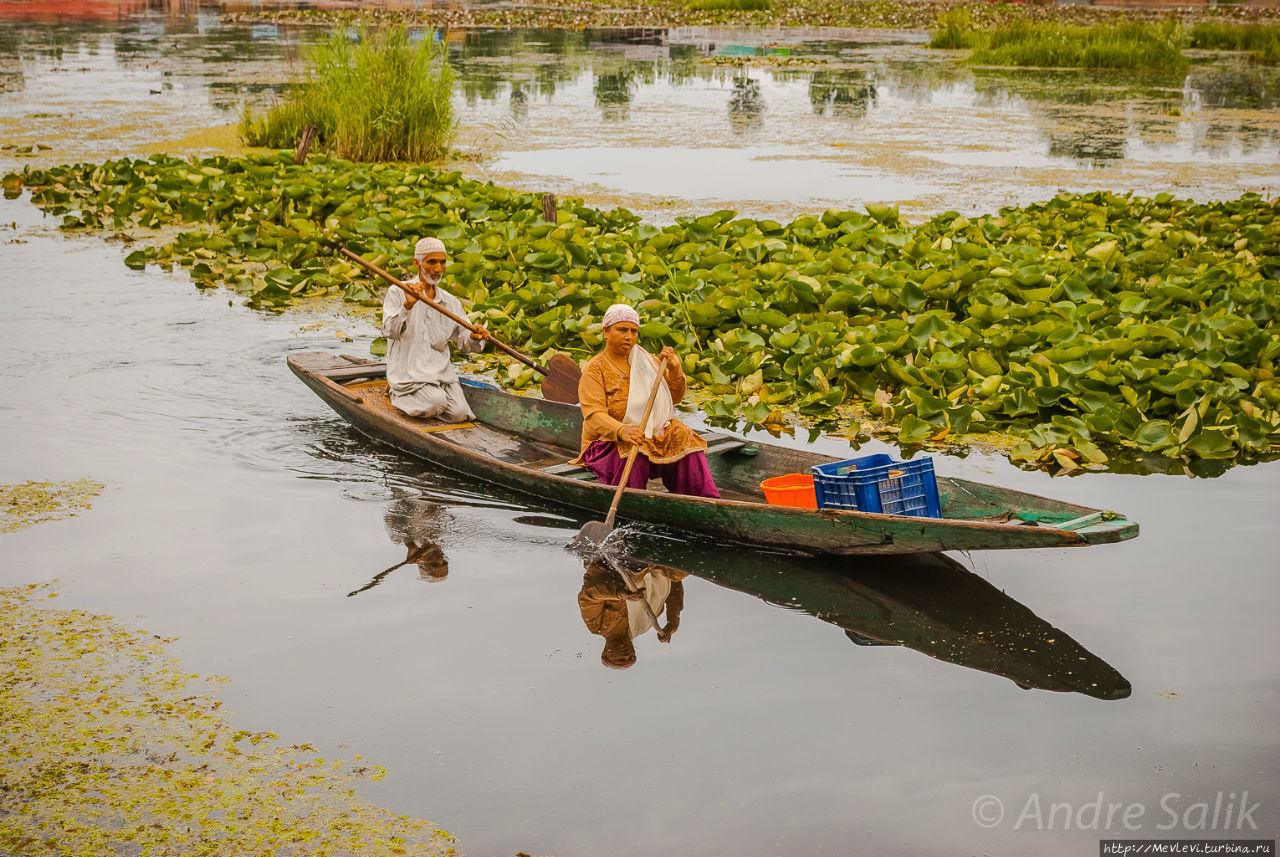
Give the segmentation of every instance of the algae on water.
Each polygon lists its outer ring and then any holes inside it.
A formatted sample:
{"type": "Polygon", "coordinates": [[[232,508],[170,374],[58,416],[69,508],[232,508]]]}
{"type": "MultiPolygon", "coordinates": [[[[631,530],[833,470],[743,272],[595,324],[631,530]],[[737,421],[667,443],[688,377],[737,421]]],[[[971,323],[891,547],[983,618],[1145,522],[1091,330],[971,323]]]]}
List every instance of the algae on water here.
{"type": "Polygon", "coordinates": [[[77,515],[81,510],[90,508],[92,499],[100,495],[105,488],[103,484],[87,479],[71,482],[44,482],[30,481],[15,485],[0,485],[0,533],[12,533],[42,522],[59,520],[77,515]]]}
{"type": "Polygon", "coordinates": [[[204,855],[454,855],[453,836],[422,820],[397,815],[362,801],[353,790],[360,780],[379,780],[385,771],[356,757],[353,763],[322,759],[309,744],[282,745],[272,733],[236,730],[219,715],[220,703],[201,694],[198,683],[209,680],[185,673],[164,651],[169,640],[118,625],[110,617],[44,607],[39,600],[57,595],[42,584],[0,589],[0,714],[7,726],[0,733],[0,853],[101,857],[123,855],[200,857],[204,855]]]}

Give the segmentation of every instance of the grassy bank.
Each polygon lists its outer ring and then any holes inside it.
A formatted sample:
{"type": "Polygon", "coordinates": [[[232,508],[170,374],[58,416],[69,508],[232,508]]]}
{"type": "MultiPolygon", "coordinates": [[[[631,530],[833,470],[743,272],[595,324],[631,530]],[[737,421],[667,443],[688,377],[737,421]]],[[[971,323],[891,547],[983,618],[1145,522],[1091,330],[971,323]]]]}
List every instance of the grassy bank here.
{"type": "MultiPolygon", "coordinates": [[[[998,432],[1020,439],[1012,458],[1056,469],[1105,468],[1113,452],[1136,450],[1179,461],[1240,460],[1280,451],[1280,340],[1280,220],[1274,203],[1252,194],[1218,204],[1109,194],[1071,195],[970,220],[951,211],[917,225],[905,224],[892,206],[806,215],[786,224],[736,217],[732,210],[685,217],[661,230],[620,209],[606,212],[563,199],[554,224],[543,221],[540,197],[469,180],[457,171],[316,159],[297,167],[287,153],[251,158],[121,160],[6,176],[7,193],[30,187],[33,201],[72,229],[191,224],[175,241],[130,252],[126,265],[182,265],[200,287],[229,286],[260,308],[282,307],[307,297],[341,294],[349,301],[377,306],[377,285],[333,251],[341,244],[393,268],[409,258],[416,237],[433,233],[451,252],[450,282],[498,336],[523,348],[589,355],[600,345],[599,314],[617,299],[641,306],[646,344],[677,348],[712,420],[777,426],[788,411],[811,424],[890,436],[903,444],[963,443],[968,434],[998,432]]],[[[505,377],[517,388],[533,382],[532,373],[515,363],[505,377]]]]}

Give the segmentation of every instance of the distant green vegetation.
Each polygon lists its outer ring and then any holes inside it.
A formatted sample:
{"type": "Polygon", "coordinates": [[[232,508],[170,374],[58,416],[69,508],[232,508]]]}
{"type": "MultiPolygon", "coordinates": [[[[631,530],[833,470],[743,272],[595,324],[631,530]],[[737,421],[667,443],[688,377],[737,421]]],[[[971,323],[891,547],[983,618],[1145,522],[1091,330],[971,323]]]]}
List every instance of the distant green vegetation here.
{"type": "Polygon", "coordinates": [[[752,10],[769,11],[772,7],[771,0],[690,0],[686,7],[692,11],[712,11],[731,10],[748,11],[752,10]]]}
{"type": "Polygon", "coordinates": [[[977,64],[1026,67],[1183,69],[1189,64],[1181,49],[1186,40],[1185,30],[1175,21],[1150,22],[1128,21],[1105,26],[1088,26],[1049,22],[1016,21],[989,29],[973,29],[968,10],[962,8],[943,13],[931,37],[930,46],[941,49],[970,49],[970,61],[977,64]]]}
{"type": "Polygon", "coordinates": [[[455,124],[451,96],[454,75],[447,61],[447,48],[428,30],[417,44],[403,26],[394,26],[373,36],[363,27],[354,42],[345,28],[334,29],[328,40],[314,51],[309,77],[290,90],[284,99],[261,115],[246,107],[240,126],[241,137],[248,145],[290,149],[297,145],[308,123],[317,126],[316,146],[337,156],[354,161],[437,161],[447,154],[455,124]]]}
{"type": "MultiPolygon", "coordinates": [[[[903,223],[895,206],[868,204],[866,212],[831,210],[782,223],[738,217],[730,210],[681,217],[661,229],[620,208],[605,212],[562,197],[555,224],[544,221],[540,198],[420,165],[363,165],[317,157],[298,166],[288,152],[242,158],[120,160],[14,173],[3,182],[7,194],[30,189],[32,202],[71,228],[183,227],[167,244],[136,249],[123,259],[131,267],[182,265],[202,289],[227,285],[261,308],[283,307],[312,295],[340,295],[354,303],[378,305],[377,286],[355,265],[333,254],[340,244],[381,265],[404,264],[421,234],[439,236],[451,253],[450,285],[496,336],[539,353],[552,349],[584,357],[600,348],[600,314],[610,303],[625,301],[644,308],[640,336],[649,347],[676,347],[708,421],[718,424],[779,425],[789,412],[817,424],[888,437],[905,444],[963,444],[974,434],[1016,438],[1010,458],[1055,470],[1110,467],[1114,452],[1134,449],[1204,473],[1203,460],[1235,460],[1280,454],[1280,206],[1253,193],[1227,202],[1199,203],[1167,195],[1061,194],[1050,201],[970,219],[951,210],[916,226],[903,223]]],[[[512,363],[505,376],[516,389],[533,384],[533,371],[512,363]]]]}
{"type": "Polygon", "coordinates": [[[1190,37],[1189,47],[1203,49],[1247,51],[1254,62],[1271,65],[1280,64],[1280,26],[1259,24],[1245,25],[1210,22],[1202,22],[1193,27],[1190,37]]]}

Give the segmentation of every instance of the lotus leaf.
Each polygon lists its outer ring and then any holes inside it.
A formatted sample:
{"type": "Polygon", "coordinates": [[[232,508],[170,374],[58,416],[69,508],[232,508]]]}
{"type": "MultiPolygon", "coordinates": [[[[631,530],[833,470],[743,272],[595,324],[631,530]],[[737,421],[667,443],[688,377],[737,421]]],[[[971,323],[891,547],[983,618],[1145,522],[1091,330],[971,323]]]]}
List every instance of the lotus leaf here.
{"type": "Polygon", "coordinates": [[[504,336],[540,347],[595,348],[600,310],[619,298],[644,306],[647,323],[666,327],[660,338],[700,351],[702,337],[729,349],[723,361],[689,359],[688,372],[700,382],[733,390],[732,372],[761,376],[760,401],[788,399],[797,380],[805,389],[796,407],[824,421],[847,391],[918,389],[932,398],[899,396],[895,410],[956,434],[971,424],[1021,433],[1056,419],[1077,419],[1078,427],[1028,442],[1037,462],[1074,468],[1104,460],[1098,443],[1126,444],[1190,458],[1263,452],[1279,441],[1275,373],[1280,346],[1273,328],[1278,305],[1277,221],[1269,204],[1255,195],[1207,205],[1174,199],[1062,194],[1050,201],[969,220],[949,211],[917,227],[905,227],[887,206],[867,215],[832,210],[784,225],[716,212],[658,230],[624,210],[600,211],[566,200],[554,225],[542,222],[540,199],[418,166],[354,166],[316,156],[300,167],[277,154],[242,158],[128,160],[28,172],[6,179],[6,187],[30,188],[33,201],[52,214],[67,215],[66,228],[117,228],[196,221],[206,225],[163,246],[128,254],[129,266],[183,264],[201,287],[220,283],[254,294],[254,305],[280,307],[303,295],[340,287],[352,301],[377,303],[364,272],[328,261],[329,245],[340,241],[378,264],[404,264],[417,234],[436,232],[452,250],[451,281],[504,336]],[[253,263],[265,263],[269,274],[254,280],[253,263]]]}

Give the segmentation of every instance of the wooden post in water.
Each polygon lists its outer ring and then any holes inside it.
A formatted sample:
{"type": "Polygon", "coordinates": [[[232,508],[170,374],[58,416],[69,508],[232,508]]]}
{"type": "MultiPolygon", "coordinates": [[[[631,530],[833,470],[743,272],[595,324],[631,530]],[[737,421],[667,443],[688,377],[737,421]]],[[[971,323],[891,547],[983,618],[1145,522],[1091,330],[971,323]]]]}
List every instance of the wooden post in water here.
{"type": "Polygon", "coordinates": [[[553,224],[557,222],[556,211],[556,199],[554,194],[550,193],[543,193],[541,200],[544,220],[553,224]]]}
{"type": "Polygon", "coordinates": [[[294,164],[301,164],[306,159],[307,155],[317,133],[317,127],[313,124],[307,124],[304,129],[299,143],[295,153],[294,164]]]}

